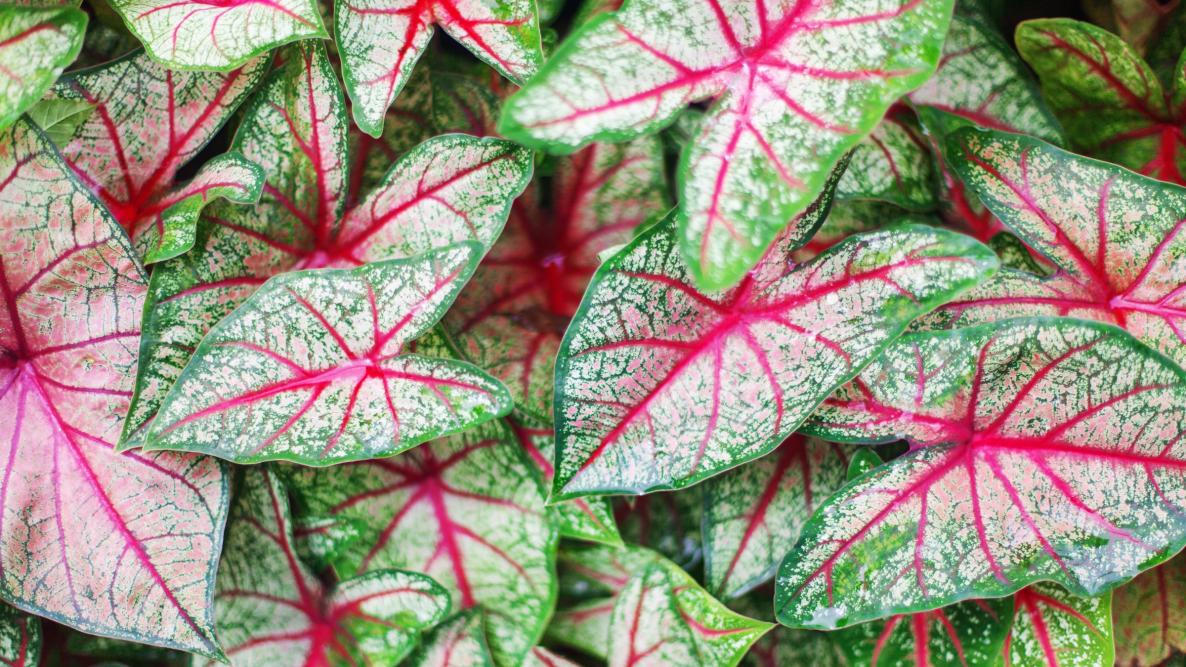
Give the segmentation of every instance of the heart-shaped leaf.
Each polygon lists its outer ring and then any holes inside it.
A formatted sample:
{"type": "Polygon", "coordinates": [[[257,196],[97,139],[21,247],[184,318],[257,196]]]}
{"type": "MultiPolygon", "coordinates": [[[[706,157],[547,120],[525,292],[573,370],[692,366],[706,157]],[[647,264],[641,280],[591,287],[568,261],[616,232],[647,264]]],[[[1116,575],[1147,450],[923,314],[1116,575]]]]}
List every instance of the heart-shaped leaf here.
{"type": "Polygon", "coordinates": [[[42,630],[40,620],[11,607],[0,605],[0,662],[9,667],[36,667],[41,664],[42,644],[42,630]]]}
{"type": "Polygon", "coordinates": [[[66,67],[79,55],[88,20],[86,13],[76,7],[0,6],[0,128],[8,127],[46,92],[66,67]]]}
{"type": "Polygon", "coordinates": [[[85,103],[92,111],[58,142],[63,156],[85,185],[98,195],[131,237],[137,249],[148,263],[163,260],[185,252],[193,245],[195,225],[202,207],[212,199],[220,197],[245,204],[258,201],[265,176],[262,168],[231,152],[207,163],[189,183],[177,183],[177,171],[200,152],[261,81],[268,66],[268,58],[258,59],[227,73],[183,72],[167,70],[139,51],[107,64],[62,77],[43,104],[85,103]]]}
{"type": "MultiPolygon", "coordinates": [[[[615,141],[651,132],[668,124],[691,102],[715,98],[696,139],[685,148],[680,161],[679,246],[699,287],[713,290],[736,284],[759,259],[776,236],[825,189],[829,170],[876,125],[891,103],[926,80],[934,69],[952,9],[948,0],[839,0],[827,3],[793,3],[639,0],[587,22],[563,43],[537,76],[508,101],[500,127],[505,136],[529,145],[568,153],[592,141],[615,141]]],[[[807,240],[812,229],[791,223],[796,244],[807,240]]]]}
{"type": "Polygon", "coordinates": [[[408,662],[411,667],[494,667],[494,662],[488,649],[481,611],[475,608],[463,611],[442,623],[425,636],[422,644],[408,662]]]}
{"type": "Polygon", "coordinates": [[[223,469],[216,460],[191,455],[116,453],[113,448],[129,404],[146,279],[122,231],[103,206],[73,178],[50,144],[27,121],[19,121],[0,137],[0,234],[4,249],[0,262],[0,288],[5,306],[0,311],[0,442],[4,443],[0,481],[0,596],[17,607],[96,634],[220,656],[212,631],[211,599],[228,495],[223,469]]]}
{"type": "Polygon", "coordinates": [[[411,652],[421,633],[448,614],[449,594],[429,577],[418,573],[390,570],[376,571],[327,586],[317,579],[295,552],[286,489],[265,466],[247,470],[240,480],[218,575],[216,602],[217,626],[228,657],[234,665],[311,666],[395,665],[411,652]]]}
{"type": "Polygon", "coordinates": [[[1021,590],[1013,596],[1014,606],[1013,624],[1005,643],[1004,654],[1006,667],[1089,667],[1097,665],[1113,665],[1112,594],[1095,597],[1082,597],[1069,594],[1059,586],[1047,583],[1039,583],[1021,590]]]}
{"type": "Polygon", "coordinates": [[[599,269],[560,349],[556,373],[557,466],[554,495],[564,498],[593,493],[636,493],[687,486],[773,450],[838,386],[852,377],[912,320],[981,280],[996,268],[991,251],[972,240],[944,230],[909,225],[853,237],[806,264],[795,266],[787,262],[793,245],[778,241],[759,265],[737,288],[708,296],[697,291],[679,253],[671,219],[646,230],[599,269]]]}
{"type": "Polygon", "coordinates": [[[1186,598],[1186,559],[1178,557],[1141,574],[1113,593],[1116,664],[1131,667],[1153,667],[1161,664],[1175,651],[1186,651],[1186,608],[1181,604],[1186,598]]]}
{"type": "Polygon", "coordinates": [[[852,665],[867,665],[871,667],[965,667],[969,665],[992,665],[997,661],[1009,631],[1012,611],[1009,599],[972,601],[932,611],[892,616],[884,620],[861,624],[838,631],[833,639],[844,651],[852,665]]]}
{"type": "Polygon", "coordinates": [[[542,634],[556,598],[554,563],[557,536],[546,512],[538,475],[505,427],[496,420],[453,437],[437,440],[393,458],[316,470],[304,468],[290,471],[305,517],[320,525],[333,549],[328,558],[339,575],[352,576],[380,569],[395,568],[423,572],[441,583],[451,593],[454,609],[484,608],[491,649],[499,665],[517,665],[542,634]]]}
{"type": "Polygon", "coordinates": [[[428,329],[443,315],[474,269],[483,249],[477,242],[467,242],[407,259],[372,263],[352,270],[299,271],[276,276],[207,334],[165,400],[147,436],[146,449],[171,449],[212,454],[241,464],[280,459],[310,465],[326,465],[395,454],[436,437],[456,432],[511,411],[511,398],[497,381],[467,363],[409,354],[405,346],[428,329]]]}
{"type": "Polygon", "coordinates": [[[939,316],[957,326],[1021,315],[1070,315],[1119,324],[1149,346],[1186,365],[1186,274],[1181,256],[1186,245],[1186,189],[1139,176],[1122,168],[1073,155],[1035,139],[998,132],[981,132],[968,128],[949,136],[948,159],[971,190],[1028,245],[1049,259],[1060,269],[1048,279],[1009,269],[942,308],[939,316]]]}
{"type": "Polygon", "coordinates": [[[725,598],[735,598],[772,578],[783,555],[793,547],[799,536],[799,531],[818,504],[847,481],[850,451],[842,446],[796,435],[791,436],[773,453],[708,481],[704,486],[704,505],[705,579],[710,589],[725,598]]]}
{"type": "Polygon", "coordinates": [[[913,449],[848,485],[830,498],[803,529],[800,543],[786,557],[779,573],[776,607],[780,621],[794,627],[837,628],[894,613],[935,608],[965,599],[1006,595],[1042,579],[1055,581],[1077,595],[1097,595],[1165,558],[1186,543],[1186,522],[1176,506],[1186,489],[1181,474],[1186,458],[1180,446],[1186,427],[1186,373],[1114,326],[1073,320],[1037,318],[1017,320],[952,331],[909,334],[898,339],[856,379],[824,404],[807,429],[829,439],[877,442],[905,437],[913,449]]]}
{"type": "Polygon", "coordinates": [[[595,144],[570,157],[555,159],[548,179],[539,177],[515,203],[505,230],[444,322],[466,359],[489,371],[508,386],[519,408],[539,418],[552,419],[552,385],[556,353],[569,320],[576,311],[586,287],[599,264],[598,255],[607,248],[627,242],[638,224],[665,211],[662,147],[657,139],[647,138],[624,144],[595,144]]]}
{"type": "Polygon", "coordinates": [[[388,107],[400,92],[430,40],[436,26],[505,76],[519,83],[533,75],[543,60],[535,3],[528,0],[426,0],[412,2],[408,0],[336,0],[335,5],[335,34],[342,59],[343,77],[352,102],[354,119],[360,129],[373,136],[380,136],[388,107]]]}
{"type": "Polygon", "coordinates": [[[608,663],[610,667],[640,667],[672,665],[719,665],[726,667],[737,665],[753,643],[774,626],[732,612],[700,587],[690,576],[673,563],[660,558],[630,581],[617,597],[610,626],[608,663]]]}
{"type": "Polygon", "coordinates": [[[174,70],[230,70],[280,45],[303,39],[328,37],[322,22],[317,2],[310,0],[221,0],[217,2],[198,0],[111,0],[111,6],[124,20],[128,28],[145,47],[153,59],[174,70]]]}
{"type": "Polygon", "coordinates": [[[214,324],[240,304],[269,277],[292,269],[354,266],[368,262],[409,257],[459,241],[475,240],[488,247],[500,233],[513,200],[531,178],[531,153],[505,141],[450,135],[427,141],[392,164],[383,182],[359,205],[344,213],[348,184],[347,118],[345,102],[329,60],[322,45],[303,43],[289,51],[283,67],[272,74],[249,107],[231,148],[264,167],[269,176],[259,205],[248,208],[216,203],[203,214],[192,251],[156,267],[153,273],[135,398],[123,441],[128,447],[142,443],[144,428],[201,340],[214,324]]]}

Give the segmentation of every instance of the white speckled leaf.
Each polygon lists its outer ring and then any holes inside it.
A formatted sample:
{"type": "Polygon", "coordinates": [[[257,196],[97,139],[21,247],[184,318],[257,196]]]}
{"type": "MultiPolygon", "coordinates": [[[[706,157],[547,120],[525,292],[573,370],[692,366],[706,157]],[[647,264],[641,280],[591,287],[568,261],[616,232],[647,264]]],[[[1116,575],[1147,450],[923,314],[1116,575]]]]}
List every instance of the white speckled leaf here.
{"type": "Polygon", "coordinates": [[[897,113],[891,112],[854,150],[848,166],[838,183],[835,195],[840,200],[871,200],[889,203],[910,210],[929,210],[936,206],[935,192],[937,185],[929,147],[909,118],[907,110],[897,113]]]}
{"type": "Polygon", "coordinates": [[[830,169],[873,128],[896,99],[923,83],[933,71],[952,10],[947,0],[811,0],[799,3],[639,0],[587,22],[565,41],[537,76],[507,102],[500,128],[504,135],[528,145],[569,152],[592,141],[619,140],[660,129],[691,102],[715,98],[696,139],[685,148],[680,161],[679,244],[700,287],[713,290],[734,285],[759,259],[775,237],[824,190],[830,169]]]}
{"type": "Polygon", "coordinates": [[[556,654],[542,647],[537,646],[532,649],[524,663],[524,667],[579,667],[578,664],[556,654]]]}
{"type": "Polygon", "coordinates": [[[1182,605],[1186,597],[1186,558],[1176,557],[1170,561],[1143,573],[1113,592],[1112,604],[1114,621],[1116,664],[1125,667],[1153,667],[1159,665],[1175,651],[1186,651],[1186,606],[1182,605]]]}
{"type": "Polygon", "coordinates": [[[228,533],[218,575],[218,588],[215,600],[218,633],[232,665],[282,667],[352,667],[356,665],[394,665],[410,653],[423,630],[431,627],[448,613],[449,594],[426,575],[392,570],[378,571],[325,586],[301,560],[295,550],[286,489],[265,466],[246,470],[238,483],[236,502],[230,513],[228,533]]]}
{"type": "Polygon", "coordinates": [[[1186,520],[1178,508],[1186,499],[1182,470],[1186,465],[1186,373],[1115,327],[1076,320],[1035,318],[1009,321],[966,329],[905,335],[819,410],[808,430],[828,438],[870,442],[906,438],[912,450],[856,480],[832,496],[803,529],[801,541],[785,558],[779,574],[776,607],[781,622],[796,627],[835,628],[894,613],[935,608],[965,599],[1006,595],[1037,581],[1052,580],[1078,595],[1097,595],[1152,566],[1186,543],[1186,520]]]}
{"type": "Polygon", "coordinates": [[[86,13],[75,7],[36,7],[0,6],[0,129],[6,128],[49,89],[61,73],[77,56],[81,48],[88,20],[86,13]]]}
{"type": "Polygon", "coordinates": [[[724,598],[735,598],[772,578],[783,555],[793,547],[799,536],[799,530],[821,502],[847,481],[850,448],[797,435],[788,438],[775,452],[710,480],[703,485],[704,503],[703,531],[705,558],[705,579],[709,589],[724,598]]]}
{"type": "Polygon", "coordinates": [[[1004,647],[1004,664],[1008,667],[1106,667],[1114,664],[1112,605],[1112,593],[1096,597],[1074,596],[1055,584],[1039,583],[1019,591],[1013,598],[1014,606],[1013,625],[1004,647]]]}
{"type": "Polygon", "coordinates": [[[41,664],[42,644],[42,625],[40,620],[11,607],[0,605],[0,662],[9,667],[37,667],[41,664]]]}
{"type": "Polygon", "coordinates": [[[520,82],[534,74],[543,60],[535,3],[529,0],[335,0],[335,32],[339,51],[342,55],[343,77],[351,99],[354,118],[359,128],[373,136],[380,136],[388,107],[400,92],[430,40],[436,26],[509,79],[520,82]]]}
{"type": "Polygon", "coordinates": [[[697,291],[679,253],[671,219],[647,229],[599,269],[560,349],[556,373],[557,467],[553,494],[561,498],[597,493],[636,493],[687,486],[773,450],[835,388],[852,377],[913,319],[980,281],[996,268],[991,251],[972,240],[945,230],[906,225],[851,238],[808,263],[792,267],[787,260],[792,247],[779,242],[738,288],[706,296],[697,291]]]}
{"type": "Polygon", "coordinates": [[[689,575],[668,560],[657,560],[630,581],[617,597],[610,626],[608,666],[613,667],[661,667],[669,665],[715,665],[726,667],[737,665],[753,643],[774,626],[732,612],[700,587],[689,575]]]}
{"type": "Polygon", "coordinates": [[[0,596],[15,606],[91,633],[218,656],[211,610],[215,571],[226,513],[228,490],[222,467],[216,460],[188,455],[113,451],[131,394],[145,288],[143,271],[119,226],[93,195],[81,186],[37,129],[20,119],[0,136],[0,293],[0,441],[5,444],[0,471],[0,596]]]}
{"type": "Polygon", "coordinates": [[[1012,611],[1009,599],[971,601],[931,611],[891,616],[887,619],[865,623],[840,630],[833,635],[833,640],[846,654],[851,664],[872,667],[961,667],[994,665],[998,659],[1010,628],[1012,611]]]}
{"type": "Polygon", "coordinates": [[[409,667],[495,667],[488,648],[481,612],[477,609],[468,609],[443,622],[424,637],[422,644],[408,661],[409,667]]]}
{"type": "Polygon", "coordinates": [[[437,440],[393,458],[319,469],[299,468],[290,471],[304,517],[318,524],[329,547],[329,559],[339,576],[350,576],[379,569],[393,568],[424,572],[449,590],[455,610],[483,607],[489,642],[497,665],[516,667],[543,632],[556,598],[555,557],[557,534],[544,505],[544,497],[536,471],[503,425],[496,420],[448,438],[437,440]]]}
{"type": "Polygon", "coordinates": [[[145,449],[168,449],[206,453],[239,463],[283,460],[318,466],[392,455],[439,436],[453,433],[511,411],[510,397],[498,382],[468,363],[409,354],[406,345],[430,328],[444,313],[474,270],[483,247],[467,242],[407,259],[371,263],[355,269],[292,272],[273,278],[207,334],[164,401],[146,439],[145,449]]]}

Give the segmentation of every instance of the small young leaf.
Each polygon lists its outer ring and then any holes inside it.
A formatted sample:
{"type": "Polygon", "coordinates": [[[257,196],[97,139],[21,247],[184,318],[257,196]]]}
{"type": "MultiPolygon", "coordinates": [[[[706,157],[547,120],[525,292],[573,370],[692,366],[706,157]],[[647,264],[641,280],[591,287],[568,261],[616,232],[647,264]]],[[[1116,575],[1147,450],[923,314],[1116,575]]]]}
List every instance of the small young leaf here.
{"type": "Polygon", "coordinates": [[[1095,597],[1073,596],[1057,585],[1039,582],[1016,593],[1013,598],[1014,604],[1013,626],[1005,643],[1004,654],[1006,667],[1089,667],[1113,665],[1112,594],[1095,597]]]}
{"type": "Polygon", "coordinates": [[[937,187],[929,147],[906,115],[911,113],[903,108],[903,113],[890,113],[854,150],[848,166],[838,183],[835,196],[843,200],[855,199],[880,201],[910,210],[928,210],[936,207],[935,192],[937,187]]]}
{"type": "Polygon", "coordinates": [[[833,639],[847,655],[852,665],[866,665],[870,667],[959,667],[994,664],[1000,654],[1010,628],[1011,608],[1009,599],[977,600],[930,611],[891,616],[884,620],[860,624],[836,632],[833,639]]]}
{"type": "Polygon", "coordinates": [[[1153,667],[1159,665],[1175,651],[1186,651],[1186,607],[1181,602],[1186,599],[1186,558],[1176,557],[1170,561],[1143,573],[1114,591],[1112,605],[1115,622],[1115,642],[1116,664],[1128,667],[1153,667]]]}
{"type": "Polygon", "coordinates": [[[88,20],[86,13],[75,7],[0,6],[0,119],[0,130],[9,126],[44,94],[68,65],[77,57],[82,44],[88,20]]]}

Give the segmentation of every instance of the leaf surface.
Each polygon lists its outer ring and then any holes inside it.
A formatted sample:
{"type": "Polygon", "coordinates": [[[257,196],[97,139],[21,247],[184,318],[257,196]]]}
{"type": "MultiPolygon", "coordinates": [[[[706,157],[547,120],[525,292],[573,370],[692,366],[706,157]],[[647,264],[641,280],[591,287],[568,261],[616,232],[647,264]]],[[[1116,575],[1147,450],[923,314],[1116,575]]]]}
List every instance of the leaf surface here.
{"type": "MultiPolygon", "coordinates": [[[[590,20],[564,42],[540,73],[507,102],[500,128],[504,135],[527,145],[568,153],[592,141],[618,141],[667,126],[689,103],[715,98],[696,138],[681,154],[679,173],[679,244],[697,284],[708,290],[733,286],[760,258],[777,235],[825,189],[830,169],[877,124],[892,102],[924,82],[935,67],[952,4],[943,0],[846,1],[789,3],[641,0],[590,20]]],[[[805,241],[811,230],[797,229],[805,241]]]]}
{"type": "Polygon", "coordinates": [[[1174,652],[1186,650],[1186,610],[1181,603],[1186,597],[1186,562],[1182,558],[1176,558],[1141,574],[1114,592],[1112,601],[1115,623],[1115,642],[1116,664],[1128,667],[1152,667],[1160,664],[1174,652]]]}
{"type": "Polygon", "coordinates": [[[1112,596],[1084,597],[1069,594],[1059,586],[1047,583],[1039,583],[1015,593],[1013,624],[1005,644],[1005,666],[1010,667],[1090,667],[1098,665],[1113,665],[1112,596]]]}
{"type": "Polygon", "coordinates": [[[62,72],[77,56],[82,45],[88,19],[83,11],[75,7],[4,6],[0,10],[0,110],[0,129],[8,127],[47,91],[62,72]]]}
{"type": "Polygon", "coordinates": [[[2,606],[0,610],[0,662],[9,667],[35,667],[41,664],[42,648],[42,633],[41,622],[37,617],[28,615],[12,607],[2,606]]]}
{"type": "Polygon", "coordinates": [[[998,658],[1010,627],[1011,610],[1008,599],[1002,600],[976,600],[931,611],[891,616],[887,619],[853,626],[836,632],[834,640],[846,654],[851,664],[873,667],[962,667],[968,665],[992,665],[998,658]]]}
{"type": "Polygon", "coordinates": [[[408,661],[412,667],[493,667],[494,663],[488,648],[483,623],[482,615],[478,609],[470,609],[461,612],[442,623],[425,636],[422,644],[408,661]]]}
{"type": "Polygon", "coordinates": [[[901,109],[897,114],[893,109],[854,150],[848,165],[836,188],[836,198],[843,200],[870,200],[884,202],[910,210],[926,210],[936,207],[935,192],[937,186],[928,145],[911,122],[909,110],[901,109]]]}

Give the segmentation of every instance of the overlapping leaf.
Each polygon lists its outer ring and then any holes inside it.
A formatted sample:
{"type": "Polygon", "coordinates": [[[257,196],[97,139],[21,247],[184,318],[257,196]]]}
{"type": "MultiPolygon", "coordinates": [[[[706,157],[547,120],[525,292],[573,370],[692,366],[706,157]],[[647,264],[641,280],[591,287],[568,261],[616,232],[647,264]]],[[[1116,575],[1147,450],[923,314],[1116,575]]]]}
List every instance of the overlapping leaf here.
{"type": "Polygon", "coordinates": [[[491,649],[498,665],[516,665],[537,641],[552,610],[556,594],[554,566],[557,535],[545,508],[538,475],[506,429],[498,422],[491,422],[456,436],[435,441],[394,458],[347,464],[321,470],[299,469],[291,473],[305,516],[321,527],[334,570],[343,577],[389,568],[406,569],[426,573],[449,590],[455,610],[483,607],[491,649]]]}
{"type": "Polygon", "coordinates": [[[849,667],[849,662],[831,638],[831,634],[817,631],[794,630],[780,626],[776,626],[759,640],[751,648],[742,664],[752,667],[799,667],[803,665],[811,665],[815,667],[849,667]]]}
{"type": "Polygon", "coordinates": [[[512,80],[520,82],[534,74],[543,60],[535,3],[522,0],[335,0],[335,33],[339,51],[342,55],[343,77],[353,105],[353,116],[359,128],[376,138],[381,134],[387,109],[403,87],[438,26],[472,53],[512,80]]]}
{"type": "Polygon", "coordinates": [[[9,667],[36,667],[41,664],[42,640],[41,620],[8,606],[0,606],[0,662],[9,667]]]}
{"type": "MultiPolygon", "coordinates": [[[[592,141],[619,140],[653,131],[671,122],[688,103],[716,97],[696,138],[681,155],[679,245],[699,286],[713,290],[734,285],[759,260],[774,238],[824,190],[830,169],[876,124],[895,99],[924,82],[935,66],[952,7],[946,0],[896,0],[884,3],[855,0],[820,3],[776,4],[751,2],[641,0],[587,22],[567,39],[537,77],[508,101],[500,128],[506,136],[528,144],[568,153],[592,141]]],[[[795,244],[807,240],[811,230],[792,223],[795,244]]]]}
{"type": "Polygon", "coordinates": [[[129,401],[145,287],[144,275],[115,219],[73,177],[47,141],[27,121],[19,121],[0,138],[0,233],[4,249],[0,262],[0,288],[5,306],[0,311],[0,440],[4,445],[0,502],[5,509],[0,525],[0,596],[14,605],[89,632],[219,656],[213,637],[210,603],[227,502],[227,484],[218,461],[191,455],[118,453],[113,450],[129,401]]]}
{"type": "Polygon", "coordinates": [[[62,72],[77,56],[82,45],[88,19],[83,10],[70,6],[51,7],[21,6],[0,6],[0,130],[7,127],[46,92],[62,72]]]}
{"type": "Polygon", "coordinates": [[[295,550],[286,490],[265,466],[245,471],[238,488],[218,577],[217,622],[220,637],[232,665],[311,666],[395,665],[411,652],[421,633],[448,614],[449,594],[425,574],[382,569],[326,587],[300,560],[295,550]]]}
{"type": "Polygon", "coordinates": [[[851,378],[914,318],[973,285],[992,272],[997,261],[990,251],[972,240],[947,231],[910,225],[853,237],[805,265],[789,266],[793,233],[777,242],[763,261],[737,288],[708,296],[697,292],[679,254],[670,218],[644,232],[600,268],[563,343],[557,363],[556,406],[558,449],[555,491],[561,498],[592,493],[634,493],[686,486],[773,450],[837,386],[851,378]]]}
{"type": "Polygon", "coordinates": [[[1116,664],[1128,667],[1151,667],[1159,665],[1175,651],[1186,651],[1186,611],[1181,604],[1186,597],[1186,560],[1178,556],[1170,561],[1143,573],[1115,591],[1113,595],[1116,664]]]}
{"type": "Polygon", "coordinates": [[[456,242],[475,240],[488,247],[500,233],[513,200],[531,176],[530,153],[504,141],[449,134],[421,144],[392,165],[384,180],[357,206],[344,212],[348,188],[347,116],[345,102],[323,46],[304,43],[288,52],[284,66],[269,78],[250,107],[231,148],[263,166],[269,177],[259,204],[250,208],[215,203],[202,215],[193,251],[158,266],[152,276],[136,394],[125,435],[126,444],[137,444],[165,394],[208,329],[247,298],[269,277],[292,269],[354,266],[367,262],[408,257],[456,242]]]}
{"type": "Polygon", "coordinates": [[[1186,190],[1140,176],[1121,168],[1070,154],[1030,137],[963,129],[949,137],[948,158],[969,188],[1028,245],[1054,263],[1060,270],[1046,278],[1015,270],[1001,270],[994,278],[942,308],[937,320],[959,326],[1020,315],[1067,315],[1119,324],[1150,346],[1182,364],[1186,363],[1186,267],[1182,256],[1186,241],[1186,190]]]}
{"type": "Polygon", "coordinates": [[[861,624],[838,631],[832,639],[844,652],[852,665],[866,665],[870,667],[957,667],[994,664],[1000,654],[1010,627],[1011,610],[1009,600],[978,600],[931,611],[891,616],[884,620],[861,624]]]}
{"type": "Polygon", "coordinates": [[[227,73],[196,73],[168,71],[141,52],[135,52],[111,63],[63,76],[42,104],[83,104],[90,109],[83,122],[74,124],[69,131],[62,131],[58,143],[64,158],[81,180],[98,195],[128,233],[148,263],[171,258],[188,250],[194,242],[194,229],[203,205],[220,196],[243,204],[259,200],[265,172],[241,155],[229,153],[207,163],[189,183],[176,183],[178,170],[204,147],[262,80],[269,61],[259,58],[227,73]]]}
{"type": "Polygon", "coordinates": [[[494,663],[487,644],[481,611],[475,608],[463,611],[442,623],[426,635],[421,646],[409,660],[410,667],[493,667],[494,663]]]}
{"type": "Polygon", "coordinates": [[[1095,597],[1084,597],[1071,595],[1057,585],[1040,583],[1020,591],[1013,596],[1014,606],[1013,624],[1004,646],[1004,664],[1008,667],[1092,667],[1099,665],[1113,665],[1112,594],[1095,597]]]}
{"type": "Polygon", "coordinates": [[[1100,594],[1163,559],[1186,543],[1186,523],[1179,508],[1186,497],[1181,471],[1186,464],[1186,373],[1121,330],[1084,320],[1021,319],[953,331],[910,334],[898,339],[856,379],[823,405],[808,429],[831,439],[871,442],[902,438],[911,441],[911,451],[853,482],[832,496],[803,529],[802,541],[786,556],[779,574],[776,607],[781,621],[792,626],[830,628],[897,613],[935,608],[964,599],[1005,595],[1036,581],[1052,580],[1078,595],[1100,594]]]}
{"type": "Polygon", "coordinates": [[[891,112],[854,150],[848,165],[836,188],[836,198],[881,201],[911,210],[928,210],[936,206],[935,191],[937,185],[928,146],[911,120],[909,111],[901,108],[898,113],[891,112]]]}

